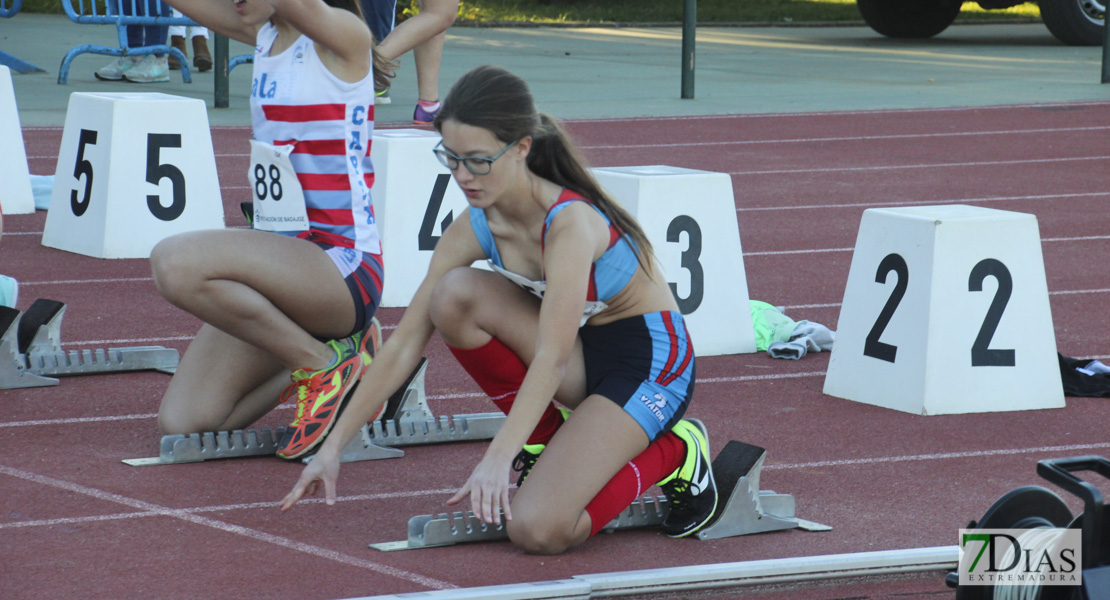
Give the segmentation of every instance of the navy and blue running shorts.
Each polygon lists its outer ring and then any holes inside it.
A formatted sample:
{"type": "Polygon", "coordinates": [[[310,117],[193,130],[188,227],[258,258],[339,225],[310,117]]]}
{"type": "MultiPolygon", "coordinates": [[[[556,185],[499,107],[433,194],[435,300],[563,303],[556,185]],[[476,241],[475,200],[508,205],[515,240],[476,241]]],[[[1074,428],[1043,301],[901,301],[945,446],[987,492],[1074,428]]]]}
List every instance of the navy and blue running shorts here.
{"type": "Polygon", "coordinates": [[[349,335],[364,331],[370,326],[370,322],[380,304],[384,274],[384,267],[381,255],[369,253],[319,242],[313,242],[323,249],[336,266],[346,283],[356,306],[356,319],[354,328],[349,335]]]}
{"type": "Polygon", "coordinates": [[[579,331],[583,344],[588,395],[596,394],[606,397],[619,405],[640,424],[651,441],[668,431],[682,418],[693,392],[695,379],[694,351],[682,315],[677,312],[668,311],[631,317],[599,326],[584,326],[579,331]]]}

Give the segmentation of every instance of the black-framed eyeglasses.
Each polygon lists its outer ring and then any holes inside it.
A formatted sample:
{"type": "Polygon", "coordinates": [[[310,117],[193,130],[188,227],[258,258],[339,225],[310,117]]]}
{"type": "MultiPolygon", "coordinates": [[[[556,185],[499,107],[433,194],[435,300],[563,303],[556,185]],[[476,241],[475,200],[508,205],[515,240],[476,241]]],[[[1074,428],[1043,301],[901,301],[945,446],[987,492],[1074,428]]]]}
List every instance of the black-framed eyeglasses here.
{"type": "Polygon", "coordinates": [[[433,150],[433,152],[440,163],[450,170],[453,171],[459,168],[460,164],[464,166],[469,172],[475,175],[484,175],[490,173],[493,163],[510,149],[517,144],[520,140],[515,141],[509,144],[493,157],[475,157],[471,156],[465,157],[459,156],[442,147],[442,139],[433,150]]]}

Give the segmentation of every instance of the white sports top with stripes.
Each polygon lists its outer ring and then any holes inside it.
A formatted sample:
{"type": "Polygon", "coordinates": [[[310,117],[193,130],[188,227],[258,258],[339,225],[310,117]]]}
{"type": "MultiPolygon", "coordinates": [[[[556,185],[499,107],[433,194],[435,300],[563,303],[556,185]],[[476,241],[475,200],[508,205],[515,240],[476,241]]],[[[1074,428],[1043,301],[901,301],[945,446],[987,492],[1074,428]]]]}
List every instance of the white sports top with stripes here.
{"type": "Polygon", "coordinates": [[[272,57],[270,53],[278,30],[268,22],[258,31],[253,67],[253,78],[250,99],[254,139],[274,146],[295,145],[290,158],[304,193],[310,229],[281,233],[333,245],[380,255],[381,245],[374,215],[370,190],[375,178],[370,156],[374,117],[373,72],[357,83],[344,82],[333,75],[321,61],[310,38],[302,35],[291,47],[272,57]]]}

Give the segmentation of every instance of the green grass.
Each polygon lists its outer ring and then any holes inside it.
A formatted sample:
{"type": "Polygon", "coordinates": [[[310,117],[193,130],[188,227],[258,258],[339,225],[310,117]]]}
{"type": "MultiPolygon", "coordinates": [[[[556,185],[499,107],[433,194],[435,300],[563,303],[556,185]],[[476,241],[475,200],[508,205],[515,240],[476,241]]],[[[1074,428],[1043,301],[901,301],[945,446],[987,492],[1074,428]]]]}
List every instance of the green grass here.
{"type": "MultiPolygon", "coordinates": [[[[461,0],[459,12],[459,24],[514,22],[540,24],[575,23],[595,24],[614,23],[679,23],[682,18],[682,0],[461,0]]],[[[717,23],[790,24],[862,21],[854,0],[697,0],[698,23],[708,24],[717,23]]],[[[1027,3],[1010,9],[985,11],[972,1],[964,5],[959,20],[980,19],[998,20],[1039,18],[1039,11],[1036,3],[1027,3]]],[[[24,0],[22,11],[32,13],[62,13],[59,0],[24,0]]],[[[410,5],[415,4],[414,0],[398,0],[398,12],[411,14],[410,5]]]]}

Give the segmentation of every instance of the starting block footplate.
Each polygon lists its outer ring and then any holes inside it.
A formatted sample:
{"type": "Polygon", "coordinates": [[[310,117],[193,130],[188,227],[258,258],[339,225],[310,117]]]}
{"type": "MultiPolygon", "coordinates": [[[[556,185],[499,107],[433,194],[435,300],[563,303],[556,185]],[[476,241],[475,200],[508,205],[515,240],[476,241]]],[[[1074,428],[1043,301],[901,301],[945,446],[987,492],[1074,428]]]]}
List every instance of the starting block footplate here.
{"type": "Polygon", "coordinates": [[[154,346],[63,351],[61,347],[61,328],[66,306],[63,302],[38,298],[25,313],[6,308],[0,323],[4,333],[0,341],[0,389],[7,389],[58,385],[58,380],[52,377],[146,370],[153,370],[171,374],[175,372],[179,361],[179,353],[176,349],[154,346]]]}
{"type": "MultiPolygon", "coordinates": [[[[341,463],[402,457],[405,452],[395,447],[400,446],[492,439],[506,417],[501,413],[483,413],[435,416],[427,405],[424,380],[428,360],[423,357],[405,383],[388,401],[380,418],[362,427],[359,434],[348,443],[341,455],[341,463]]],[[[159,457],[124,459],[124,463],[134,466],[178,464],[220,459],[275,455],[285,427],[275,429],[222,431],[183,435],[166,435],[161,439],[159,457]]],[[[302,460],[306,463],[312,459],[310,455],[302,460]]]]}

